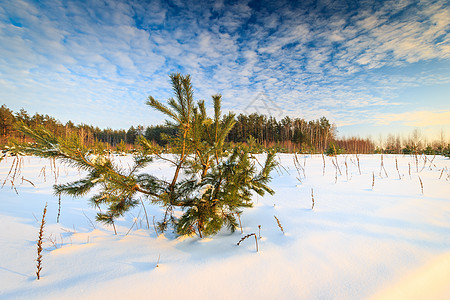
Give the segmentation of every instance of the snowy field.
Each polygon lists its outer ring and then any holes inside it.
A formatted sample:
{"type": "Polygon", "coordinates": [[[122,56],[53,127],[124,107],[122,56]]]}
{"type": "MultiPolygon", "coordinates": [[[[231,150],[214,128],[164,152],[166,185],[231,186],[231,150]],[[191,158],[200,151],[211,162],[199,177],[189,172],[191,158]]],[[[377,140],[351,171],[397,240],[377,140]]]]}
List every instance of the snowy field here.
{"type": "MultiPolygon", "coordinates": [[[[322,155],[300,155],[298,170],[294,165],[293,155],[279,154],[282,167],[272,173],[273,180],[270,185],[276,192],[274,196],[254,196],[254,207],[243,210],[242,219],[243,234],[239,230],[232,234],[224,231],[213,237],[200,239],[196,236],[178,237],[171,232],[157,236],[153,228],[153,218],[160,221],[163,210],[144,201],[150,228],[141,205],[116,222],[118,235],[114,235],[113,228],[95,223],[95,210],[88,205],[87,198],[62,197],[58,224],[58,198],[53,196],[52,185],[78,179],[78,170],[33,157],[24,157],[13,185],[10,180],[14,173],[14,168],[8,176],[14,157],[9,157],[0,162],[0,183],[5,183],[0,195],[0,299],[172,299],[176,298],[227,299],[365,299],[369,298],[398,299],[450,299],[450,159],[439,156],[419,157],[417,161],[414,156],[383,155],[384,169],[380,168],[382,155],[359,155],[360,169],[355,155],[339,155],[337,161],[340,171],[335,166],[337,158],[325,157],[325,172],[322,155]],[[48,202],[41,279],[36,281],[36,244],[44,205],[48,202]],[[260,252],[256,252],[254,238],[244,240],[239,246],[235,245],[243,235],[257,232],[259,224],[261,237],[258,242],[260,252]],[[284,233],[280,229],[274,216],[278,217],[284,233]],[[315,205],[312,210],[312,191],[315,205]]],[[[156,162],[146,171],[169,179],[173,170],[164,162],[156,162]]],[[[121,157],[122,164],[126,167],[127,157],[121,157]]]]}

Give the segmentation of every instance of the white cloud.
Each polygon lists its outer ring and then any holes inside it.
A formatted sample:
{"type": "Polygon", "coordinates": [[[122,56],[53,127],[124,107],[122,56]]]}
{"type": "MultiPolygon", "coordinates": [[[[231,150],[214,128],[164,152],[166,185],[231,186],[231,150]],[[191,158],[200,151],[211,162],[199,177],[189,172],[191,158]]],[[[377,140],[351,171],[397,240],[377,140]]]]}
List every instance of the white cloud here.
{"type": "Polygon", "coordinates": [[[420,111],[413,111],[400,113],[384,114],[375,116],[374,121],[379,125],[389,125],[395,122],[399,122],[407,126],[417,127],[440,126],[450,126],[449,119],[450,121],[450,110],[429,111],[424,110],[420,111]]]}
{"type": "MultiPolygon", "coordinates": [[[[413,86],[450,83],[449,73],[431,74],[423,71],[407,72],[402,69],[416,63],[433,60],[447,60],[450,56],[449,35],[449,10],[444,1],[429,1],[416,3],[412,1],[388,1],[383,5],[366,6],[352,12],[346,11],[350,4],[339,1],[323,1],[306,13],[302,3],[278,2],[270,9],[262,4],[260,10],[252,9],[250,3],[240,1],[232,5],[219,0],[213,4],[180,1],[169,5],[166,1],[98,1],[91,4],[74,1],[45,1],[33,3],[24,0],[7,2],[0,10],[0,83],[2,99],[14,98],[14,92],[21,91],[23,100],[31,103],[38,94],[42,102],[48,101],[57,107],[63,107],[69,103],[87,110],[93,105],[97,110],[107,106],[117,118],[123,118],[125,107],[142,106],[148,94],[163,100],[171,95],[167,74],[174,72],[191,73],[197,97],[208,100],[211,94],[223,93],[224,109],[241,112],[259,92],[264,91],[291,116],[314,118],[324,115],[347,124],[361,122],[360,113],[367,119],[396,104],[395,100],[402,89],[413,86]],[[8,20],[11,16],[23,23],[21,27],[15,26],[8,20]],[[396,74],[385,74],[383,70],[396,67],[396,74]],[[83,99],[92,99],[88,104],[82,104],[83,99]],[[329,11],[325,16],[321,11],[329,11]]],[[[129,122],[146,119],[148,111],[140,109],[129,122]]]]}

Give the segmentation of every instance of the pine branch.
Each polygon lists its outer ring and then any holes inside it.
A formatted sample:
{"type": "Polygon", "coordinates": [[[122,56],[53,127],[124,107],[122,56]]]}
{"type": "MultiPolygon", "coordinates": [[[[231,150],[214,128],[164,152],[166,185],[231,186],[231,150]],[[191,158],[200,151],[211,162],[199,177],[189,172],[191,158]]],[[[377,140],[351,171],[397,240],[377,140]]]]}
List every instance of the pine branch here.
{"type": "Polygon", "coordinates": [[[155,99],[151,96],[149,96],[148,101],[145,103],[148,105],[168,116],[180,124],[182,123],[178,116],[167,107],[157,100],[155,99]]]}

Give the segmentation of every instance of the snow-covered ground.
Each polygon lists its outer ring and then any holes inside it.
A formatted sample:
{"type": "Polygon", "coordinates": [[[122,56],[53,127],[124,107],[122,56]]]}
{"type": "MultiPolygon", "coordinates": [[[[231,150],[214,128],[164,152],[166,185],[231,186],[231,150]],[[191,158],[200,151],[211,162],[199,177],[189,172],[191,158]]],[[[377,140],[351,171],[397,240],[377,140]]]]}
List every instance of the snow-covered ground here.
{"type": "MultiPolygon", "coordinates": [[[[74,199],[65,196],[61,200],[60,220],[57,224],[58,198],[53,195],[52,184],[78,179],[80,172],[63,165],[52,166],[48,160],[24,156],[21,169],[12,186],[10,180],[13,169],[0,193],[0,299],[156,299],[179,298],[226,299],[362,299],[366,298],[417,299],[450,299],[450,159],[428,156],[425,168],[422,156],[417,167],[414,156],[383,155],[385,171],[380,169],[381,155],[360,155],[360,173],[355,155],[342,155],[336,158],[341,174],[337,173],[331,157],[325,157],[326,166],[324,175],[322,155],[301,155],[298,160],[305,171],[295,169],[293,155],[279,154],[281,166],[273,175],[271,186],[276,192],[274,196],[254,196],[254,207],[244,210],[242,217],[243,234],[239,230],[233,234],[224,231],[211,238],[179,237],[169,232],[157,237],[152,223],[159,220],[163,212],[159,207],[145,203],[150,229],[141,205],[116,222],[118,235],[114,235],[113,228],[94,223],[95,210],[88,206],[87,197],[74,199]],[[45,203],[48,203],[45,230],[46,238],[41,279],[36,281],[36,242],[45,203]],[[261,237],[258,241],[259,253],[255,249],[255,238],[244,240],[240,246],[235,245],[244,234],[257,233],[261,224],[261,237]],[[274,217],[278,218],[284,230],[280,230],[274,217]],[[312,190],[315,204],[312,208],[312,190]],[[397,158],[400,178],[396,168],[397,158]]],[[[165,162],[156,162],[146,171],[170,178],[172,170],[165,162]]],[[[14,159],[10,157],[0,162],[0,184],[5,181],[14,159]]],[[[121,158],[125,167],[127,158],[121,158]]]]}

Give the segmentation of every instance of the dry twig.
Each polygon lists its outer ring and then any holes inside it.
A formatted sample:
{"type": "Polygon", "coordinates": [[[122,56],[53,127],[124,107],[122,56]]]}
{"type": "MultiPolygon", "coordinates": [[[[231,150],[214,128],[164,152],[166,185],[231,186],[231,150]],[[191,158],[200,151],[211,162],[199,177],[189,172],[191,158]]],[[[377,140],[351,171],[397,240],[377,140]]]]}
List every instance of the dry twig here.
{"type": "Polygon", "coordinates": [[[155,232],[157,236],[158,238],[159,236],[159,234],[156,227],[155,222],[155,216],[153,216],[153,225],[155,232]]]}
{"type": "Polygon", "coordinates": [[[420,183],[422,195],[424,194],[423,185],[423,183],[419,175],[418,178],[420,183]]]}
{"type": "Polygon", "coordinates": [[[43,233],[44,231],[45,221],[45,217],[47,210],[47,202],[44,208],[39,234],[38,240],[37,243],[37,260],[36,258],[37,264],[37,272],[36,270],[37,280],[41,279],[40,278],[40,273],[42,269],[42,255],[41,253],[43,249],[42,247],[44,235],[43,233]]]}
{"type": "Polygon", "coordinates": [[[156,267],[159,267],[160,255],[159,253],[157,263],[156,262],[156,267]]]}
{"type": "Polygon", "coordinates": [[[57,219],[57,223],[59,223],[61,208],[61,194],[59,194],[58,203],[58,210],[57,219]]]}
{"type": "Polygon", "coordinates": [[[238,217],[239,222],[241,231],[241,235],[243,232],[243,230],[241,222],[240,213],[238,212],[236,212],[236,214],[238,217]]]}
{"type": "Polygon", "coordinates": [[[257,253],[258,251],[258,246],[257,237],[255,233],[250,233],[252,234],[249,234],[241,238],[237,244],[239,246],[241,242],[248,238],[252,236],[254,236],[255,240],[256,250],[257,253]]]}
{"type": "Polygon", "coordinates": [[[361,176],[360,162],[359,157],[357,154],[356,156],[358,167],[359,173],[361,176]]]}
{"type": "Polygon", "coordinates": [[[374,188],[375,178],[374,173],[373,171],[373,175],[372,186],[372,191],[374,188]]]}
{"type": "Polygon", "coordinates": [[[398,173],[399,179],[400,180],[401,180],[401,176],[399,171],[397,157],[395,159],[396,169],[398,173]]]}
{"type": "Polygon", "coordinates": [[[144,208],[144,213],[145,215],[148,228],[149,230],[149,224],[148,217],[145,206],[143,202],[142,198],[140,198],[141,203],[143,208],[144,208]]]}
{"type": "Polygon", "coordinates": [[[324,154],[322,153],[323,167],[323,176],[325,176],[325,169],[326,167],[324,154]]]}
{"type": "Polygon", "coordinates": [[[278,226],[284,235],[284,233],[285,233],[283,228],[279,220],[275,215],[274,218],[275,218],[278,225],[278,226]]]}

